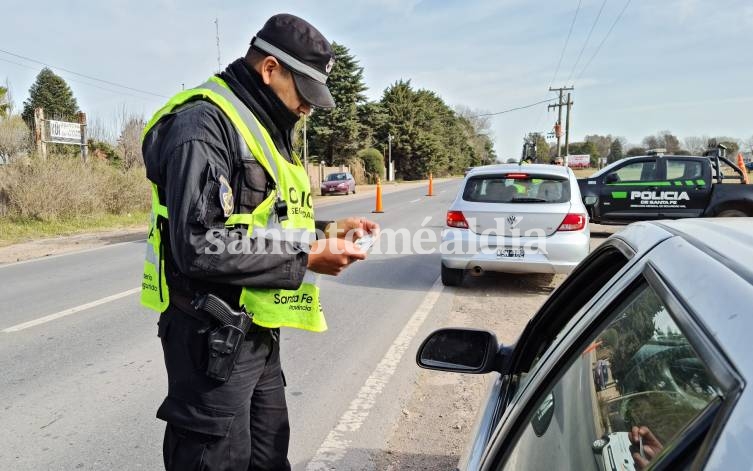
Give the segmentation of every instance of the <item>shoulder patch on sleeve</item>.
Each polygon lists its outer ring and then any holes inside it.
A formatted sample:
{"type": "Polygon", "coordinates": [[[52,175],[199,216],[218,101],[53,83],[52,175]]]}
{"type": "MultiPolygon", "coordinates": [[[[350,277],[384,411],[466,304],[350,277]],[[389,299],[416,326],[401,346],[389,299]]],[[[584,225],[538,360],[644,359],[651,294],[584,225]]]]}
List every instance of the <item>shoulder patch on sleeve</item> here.
{"type": "Polygon", "coordinates": [[[220,201],[223,209],[223,213],[226,218],[230,216],[233,212],[234,205],[233,198],[233,194],[232,189],[228,181],[225,176],[220,176],[219,179],[220,183],[219,194],[220,201]]]}

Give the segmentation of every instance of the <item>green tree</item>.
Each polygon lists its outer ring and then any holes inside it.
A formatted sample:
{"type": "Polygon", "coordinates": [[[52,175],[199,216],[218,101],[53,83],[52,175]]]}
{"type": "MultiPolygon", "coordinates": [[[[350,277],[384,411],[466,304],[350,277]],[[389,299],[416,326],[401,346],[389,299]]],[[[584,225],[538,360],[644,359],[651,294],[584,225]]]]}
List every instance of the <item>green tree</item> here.
{"type": "Polygon", "coordinates": [[[363,69],[347,47],[333,42],[332,46],[336,57],[336,61],[328,80],[328,86],[337,105],[335,109],[317,109],[311,116],[308,122],[308,127],[310,134],[309,147],[310,153],[331,164],[345,164],[350,159],[354,157],[356,152],[361,146],[361,141],[363,134],[358,118],[358,105],[366,103],[366,98],[363,92],[367,89],[363,77],[363,69]]]}
{"type": "Polygon", "coordinates": [[[0,118],[7,117],[10,109],[10,102],[8,98],[8,88],[6,87],[0,86],[0,118]]]}
{"type": "Polygon", "coordinates": [[[628,157],[637,156],[641,156],[646,155],[647,149],[643,147],[638,146],[636,147],[632,147],[627,151],[626,156],[628,157]]]}
{"type": "Polygon", "coordinates": [[[375,147],[382,147],[386,149],[388,144],[386,140],[380,142],[380,134],[386,135],[386,128],[388,117],[382,105],[378,102],[367,102],[358,105],[357,110],[357,117],[359,124],[359,140],[364,148],[375,147]]]}
{"type": "Polygon", "coordinates": [[[73,120],[79,111],[77,103],[72,91],[63,78],[55,74],[49,68],[44,68],[37,76],[29,91],[30,95],[28,99],[24,102],[24,106],[22,114],[23,119],[28,123],[30,127],[33,126],[34,114],[34,109],[40,107],[44,109],[46,118],[53,119],[73,120]]]}
{"type": "Polygon", "coordinates": [[[598,166],[599,158],[599,152],[597,147],[594,142],[577,142],[569,144],[569,155],[590,155],[590,165],[596,167],[598,166]]]}
{"type": "Polygon", "coordinates": [[[607,162],[610,163],[615,162],[624,158],[622,142],[618,139],[612,141],[610,147],[609,154],[607,158],[607,162]]]}
{"type": "Polygon", "coordinates": [[[365,171],[370,182],[375,182],[377,176],[378,177],[384,180],[385,166],[384,157],[380,151],[374,148],[367,148],[358,152],[358,158],[363,162],[365,171]]]}
{"type": "Polygon", "coordinates": [[[598,157],[608,157],[611,147],[612,143],[614,139],[613,136],[609,135],[604,136],[600,135],[587,135],[584,140],[587,142],[593,142],[597,149],[598,157]]]}
{"type": "Polygon", "coordinates": [[[530,133],[529,136],[529,140],[533,142],[536,146],[536,162],[546,164],[550,162],[550,146],[546,139],[544,135],[540,133],[530,133]]]}
{"type": "Polygon", "coordinates": [[[392,146],[392,155],[397,175],[407,179],[418,179],[427,177],[430,172],[436,175],[454,173],[467,166],[471,159],[472,149],[466,137],[471,133],[468,123],[459,119],[456,113],[448,107],[436,93],[428,90],[414,90],[409,80],[400,80],[385,90],[381,101],[381,105],[388,117],[387,125],[377,135],[381,142],[386,141],[389,134],[393,135],[392,146]]]}

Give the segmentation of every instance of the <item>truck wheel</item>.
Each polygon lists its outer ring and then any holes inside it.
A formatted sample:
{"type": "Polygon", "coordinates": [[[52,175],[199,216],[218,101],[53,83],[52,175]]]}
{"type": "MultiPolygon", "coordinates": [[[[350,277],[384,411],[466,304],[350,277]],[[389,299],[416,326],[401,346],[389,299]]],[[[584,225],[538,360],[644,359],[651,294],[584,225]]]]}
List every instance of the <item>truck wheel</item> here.
{"type": "Polygon", "coordinates": [[[457,286],[461,285],[463,280],[464,274],[464,270],[460,269],[455,269],[447,268],[442,263],[441,268],[441,279],[444,286],[457,286]]]}
{"type": "Polygon", "coordinates": [[[717,216],[718,217],[747,217],[748,215],[743,211],[735,209],[728,209],[730,210],[725,210],[720,212],[717,216]]]}

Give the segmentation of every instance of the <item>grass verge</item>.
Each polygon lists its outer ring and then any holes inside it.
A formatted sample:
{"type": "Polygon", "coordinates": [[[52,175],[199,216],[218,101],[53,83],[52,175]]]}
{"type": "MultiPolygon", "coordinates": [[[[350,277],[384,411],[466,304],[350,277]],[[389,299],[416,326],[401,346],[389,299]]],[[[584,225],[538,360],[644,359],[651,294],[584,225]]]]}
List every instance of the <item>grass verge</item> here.
{"type": "Polygon", "coordinates": [[[132,228],[148,225],[149,213],[145,211],[136,211],[130,213],[118,215],[106,214],[83,216],[54,220],[55,221],[24,220],[8,218],[0,218],[0,246],[4,246],[44,238],[72,235],[91,232],[132,228]]]}

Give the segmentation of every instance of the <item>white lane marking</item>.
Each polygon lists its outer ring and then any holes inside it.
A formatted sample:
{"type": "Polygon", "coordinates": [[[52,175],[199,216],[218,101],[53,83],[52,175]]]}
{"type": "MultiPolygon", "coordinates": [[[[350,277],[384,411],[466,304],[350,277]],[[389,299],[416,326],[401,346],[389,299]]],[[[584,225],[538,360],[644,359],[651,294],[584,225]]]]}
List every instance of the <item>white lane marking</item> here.
{"type": "Polygon", "coordinates": [[[73,255],[91,252],[104,249],[116,247],[127,244],[131,244],[145,242],[147,238],[134,240],[90,248],[89,249],[75,250],[59,254],[38,257],[22,261],[0,264],[0,269],[44,260],[48,260],[73,255]]]}
{"type": "Polygon", "coordinates": [[[3,333],[9,333],[16,332],[42,324],[82,311],[123,298],[141,291],[141,287],[138,287],[119,293],[88,303],[68,309],[40,318],[20,324],[15,325],[2,330],[3,333]]]}
{"type": "Polygon", "coordinates": [[[382,392],[395,372],[404,354],[412,340],[439,298],[443,288],[439,278],[434,283],[418,308],[394,341],[383,358],[361,388],[333,430],[329,433],[311,461],[307,464],[306,471],[316,471],[337,469],[336,463],[344,457],[352,439],[348,438],[360,428],[365,422],[378,397],[382,392]]]}
{"type": "Polygon", "coordinates": [[[421,201],[421,198],[417,198],[417,199],[410,201],[410,203],[413,203],[421,201]]]}

